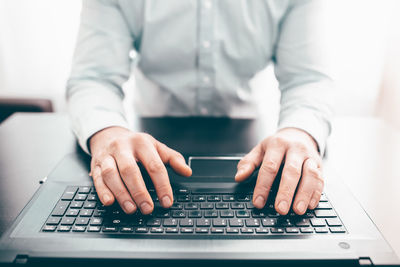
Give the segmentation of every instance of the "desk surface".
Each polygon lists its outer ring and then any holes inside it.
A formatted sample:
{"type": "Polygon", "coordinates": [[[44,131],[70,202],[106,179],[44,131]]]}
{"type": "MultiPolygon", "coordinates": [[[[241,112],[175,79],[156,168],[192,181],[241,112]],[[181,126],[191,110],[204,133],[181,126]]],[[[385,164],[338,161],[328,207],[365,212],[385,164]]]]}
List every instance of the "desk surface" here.
{"type": "MultiPolygon", "coordinates": [[[[329,150],[327,164],[333,165],[396,252],[400,256],[400,232],[398,226],[400,219],[400,184],[400,177],[398,167],[400,160],[400,131],[393,129],[381,120],[372,118],[339,118],[334,121],[334,130],[329,142],[329,150]]],[[[57,163],[68,153],[80,151],[69,128],[67,116],[60,114],[16,114],[0,125],[0,235],[4,232],[34,193],[39,186],[39,180],[46,176],[57,163]]],[[[244,143],[236,144],[234,150],[228,143],[222,145],[232,154],[253,146],[263,137],[258,135],[244,143]]],[[[154,131],[167,122],[160,119],[150,119],[145,122],[147,128],[154,131]]],[[[224,119],[223,123],[229,123],[237,132],[237,136],[245,136],[247,132],[240,132],[240,125],[243,121],[228,122],[224,119]]],[[[184,153],[186,144],[178,142],[172,146],[184,153]]],[[[200,149],[210,149],[212,144],[206,148],[199,146],[199,153],[204,152],[200,149]]],[[[197,131],[182,133],[197,136],[197,131]]],[[[162,141],[163,136],[155,133],[156,137],[162,141]]]]}

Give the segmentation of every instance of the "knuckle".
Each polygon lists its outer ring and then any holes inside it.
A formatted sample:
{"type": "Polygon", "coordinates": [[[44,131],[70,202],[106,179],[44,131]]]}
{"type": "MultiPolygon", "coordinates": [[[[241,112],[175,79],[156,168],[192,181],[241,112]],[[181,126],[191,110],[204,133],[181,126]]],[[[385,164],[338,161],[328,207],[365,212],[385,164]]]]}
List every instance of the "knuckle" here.
{"type": "Polygon", "coordinates": [[[113,169],[115,168],[110,167],[106,167],[102,169],[101,174],[103,178],[108,180],[109,179],[113,176],[115,170],[113,169]]]}
{"type": "Polygon", "coordinates": [[[117,189],[119,190],[115,190],[113,193],[116,198],[120,201],[121,201],[127,198],[127,193],[126,191],[122,189],[117,189]]]}
{"type": "Polygon", "coordinates": [[[151,160],[148,164],[148,171],[151,173],[160,173],[163,169],[164,165],[159,161],[155,159],[151,160]]]}
{"type": "Polygon", "coordinates": [[[156,189],[159,194],[164,193],[169,193],[171,191],[171,187],[170,187],[169,183],[162,183],[158,185],[157,184],[156,189]]]}
{"type": "Polygon", "coordinates": [[[273,137],[268,140],[268,144],[272,146],[279,146],[283,145],[287,143],[287,140],[283,137],[279,136],[275,136],[273,137]]]}
{"type": "Polygon", "coordinates": [[[132,136],[132,140],[137,144],[145,144],[147,141],[149,137],[149,135],[145,133],[136,133],[132,136]]]}
{"type": "Polygon", "coordinates": [[[264,161],[260,168],[261,168],[261,171],[273,174],[276,173],[277,173],[279,167],[278,166],[277,162],[273,160],[268,160],[264,161]]]}
{"type": "Polygon", "coordinates": [[[257,192],[264,194],[269,192],[270,191],[270,187],[267,185],[263,183],[258,183],[255,188],[256,191],[257,189],[257,192]]]}
{"type": "Polygon", "coordinates": [[[148,195],[146,190],[144,189],[137,189],[139,190],[135,190],[132,194],[133,199],[137,201],[146,199],[148,195]]]}
{"type": "Polygon", "coordinates": [[[286,167],[286,172],[291,175],[295,175],[296,177],[300,177],[301,173],[301,172],[300,168],[293,163],[287,163],[285,167],[286,167]]]}
{"type": "Polygon", "coordinates": [[[130,175],[133,173],[133,167],[130,165],[123,165],[119,170],[121,175],[125,177],[129,176],[130,175]]]}

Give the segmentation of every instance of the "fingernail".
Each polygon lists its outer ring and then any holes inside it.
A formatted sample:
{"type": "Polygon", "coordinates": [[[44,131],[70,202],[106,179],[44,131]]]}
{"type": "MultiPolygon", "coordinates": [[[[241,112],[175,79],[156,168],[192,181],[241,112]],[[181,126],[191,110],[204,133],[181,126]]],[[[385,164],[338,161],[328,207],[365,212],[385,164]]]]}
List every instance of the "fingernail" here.
{"type": "Polygon", "coordinates": [[[286,213],[288,209],[288,205],[286,201],[281,201],[278,206],[278,208],[281,212],[286,213]]]}
{"type": "Polygon", "coordinates": [[[257,196],[254,202],[254,204],[255,206],[260,208],[264,206],[265,205],[265,201],[264,197],[260,196],[257,196]]]}
{"type": "Polygon", "coordinates": [[[306,206],[304,201],[300,201],[297,205],[297,208],[299,212],[303,213],[305,210],[306,206]]]}
{"type": "Polygon", "coordinates": [[[169,196],[164,196],[161,201],[164,208],[165,207],[170,207],[172,203],[172,202],[169,196]]]}
{"type": "Polygon", "coordinates": [[[152,209],[152,208],[150,204],[146,202],[144,202],[140,205],[142,213],[148,214],[151,213],[152,209]]]}
{"type": "Polygon", "coordinates": [[[127,213],[131,213],[134,212],[135,208],[135,206],[132,202],[128,201],[125,201],[123,205],[125,210],[127,213]]]}
{"type": "Polygon", "coordinates": [[[105,203],[108,203],[111,199],[111,198],[108,194],[104,194],[106,195],[103,195],[103,199],[105,203]]]}

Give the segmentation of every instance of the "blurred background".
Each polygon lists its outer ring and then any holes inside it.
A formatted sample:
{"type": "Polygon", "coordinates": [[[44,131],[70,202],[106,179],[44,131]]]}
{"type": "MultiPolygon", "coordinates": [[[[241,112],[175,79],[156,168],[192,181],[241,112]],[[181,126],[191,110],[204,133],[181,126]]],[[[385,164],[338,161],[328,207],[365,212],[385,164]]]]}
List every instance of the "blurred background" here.
{"type": "MultiPolygon", "coordinates": [[[[337,85],[335,111],[338,116],[380,116],[395,127],[400,128],[400,27],[400,0],[337,0],[328,2],[330,12],[326,18],[332,55],[332,73],[337,85]]],[[[65,86],[70,70],[71,61],[79,23],[81,1],[77,0],[0,0],[0,99],[42,98],[51,100],[52,109],[57,112],[65,112],[65,86]]],[[[279,94],[273,72],[273,67],[269,66],[254,78],[253,84],[259,94],[264,95],[259,99],[278,99],[279,94]]]]}

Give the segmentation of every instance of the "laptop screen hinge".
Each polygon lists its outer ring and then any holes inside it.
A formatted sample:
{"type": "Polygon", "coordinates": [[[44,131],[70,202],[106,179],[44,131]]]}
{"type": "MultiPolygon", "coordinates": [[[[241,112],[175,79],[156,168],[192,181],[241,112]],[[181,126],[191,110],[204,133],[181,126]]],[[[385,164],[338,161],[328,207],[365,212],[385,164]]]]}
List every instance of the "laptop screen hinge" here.
{"type": "Polygon", "coordinates": [[[16,265],[27,264],[28,262],[29,256],[27,255],[17,255],[14,261],[15,266],[16,265]]]}
{"type": "Polygon", "coordinates": [[[359,260],[359,266],[372,266],[374,265],[369,257],[360,257],[359,260]]]}

